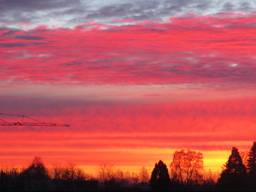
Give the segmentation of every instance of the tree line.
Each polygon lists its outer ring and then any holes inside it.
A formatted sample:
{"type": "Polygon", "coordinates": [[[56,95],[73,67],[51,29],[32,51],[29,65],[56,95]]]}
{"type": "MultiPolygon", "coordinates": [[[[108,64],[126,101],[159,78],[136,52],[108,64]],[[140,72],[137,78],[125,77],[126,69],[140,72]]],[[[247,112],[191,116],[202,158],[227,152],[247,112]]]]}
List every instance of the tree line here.
{"type": "Polygon", "coordinates": [[[28,167],[22,170],[15,169],[15,168],[6,170],[0,169],[0,191],[91,191],[116,192],[114,191],[144,192],[199,191],[256,191],[256,142],[254,142],[249,152],[247,161],[244,163],[237,148],[233,147],[230,155],[218,179],[216,180],[209,176],[205,178],[203,167],[203,157],[202,153],[189,150],[187,151],[181,150],[174,153],[172,162],[169,168],[161,159],[156,163],[150,175],[145,167],[141,169],[138,175],[132,174],[125,174],[122,170],[115,171],[107,166],[100,167],[97,179],[87,175],[80,169],[73,166],[59,168],[57,167],[50,170],[46,168],[44,164],[40,158],[36,157],[28,167]]]}
{"type": "MultiPolygon", "coordinates": [[[[179,167],[173,166],[175,174],[173,174],[170,178],[168,169],[165,163],[161,160],[157,163],[156,163],[151,175],[150,184],[154,192],[155,191],[173,191],[193,191],[256,191],[256,142],[254,142],[250,150],[248,155],[248,159],[246,165],[243,162],[240,154],[237,148],[235,147],[232,148],[231,153],[216,183],[212,180],[205,180],[199,171],[202,169],[202,158],[200,153],[192,152],[198,158],[189,157],[191,158],[177,158],[181,161],[186,162],[187,167],[183,173],[180,167],[181,163],[178,162],[179,167]],[[176,172],[179,173],[178,177],[176,172]],[[184,175],[186,176],[184,180],[184,175]]],[[[189,156],[190,151],[185,155],[189,156]]],[[[174,155],[174,159],[177,154],[176,152],[174,155]]],[[[179,154],[180,153],[184,153],[182,150],[179,154]]]]}

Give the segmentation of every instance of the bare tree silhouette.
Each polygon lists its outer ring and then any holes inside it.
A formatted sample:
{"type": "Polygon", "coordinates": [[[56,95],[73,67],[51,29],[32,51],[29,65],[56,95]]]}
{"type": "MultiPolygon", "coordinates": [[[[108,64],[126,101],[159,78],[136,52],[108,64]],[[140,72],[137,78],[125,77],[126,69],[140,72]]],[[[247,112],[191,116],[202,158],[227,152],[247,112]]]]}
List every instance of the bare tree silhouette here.
{"type": "Polygon", "coordinates": [[[172,162],[170,166],[171,174],[172,179],[178,182],[185,183],[202,183],[203,179],[203,155],[202,153],[189,150],[188,151],[180,150],[182,151],[177,151],[174,153],[172,162]]]}
{"type": "Polygon", "coordinates": [[[139,178],[140,182],[145,183],[147,183],[149,180],[149,175],[148,170],[144,167],[143,166],[140,170],[139,174],[139,178]]]}

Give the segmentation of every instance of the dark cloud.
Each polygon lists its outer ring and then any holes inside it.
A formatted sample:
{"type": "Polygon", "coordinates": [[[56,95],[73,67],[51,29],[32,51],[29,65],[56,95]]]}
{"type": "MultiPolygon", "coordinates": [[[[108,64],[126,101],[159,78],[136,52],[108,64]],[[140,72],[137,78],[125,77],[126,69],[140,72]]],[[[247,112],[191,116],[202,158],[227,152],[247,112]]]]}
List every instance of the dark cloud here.
{"type": "Polygon", "coordinates": [[[133,1],[124,1],[121,3],[111,3],[101,7],[92,10],[75,18],[75,21],[80,21],[78,22],[87,21],[93,19],[99,20],[124,19],[147,20],[157,20],[174,16],[179,16],[193,13],[194,14],[204,15],[221,13],[224,12],[239,11],[246,12],[251,12],[256,5],[256,4],[249,1],[237,1],[229,2],[231,1],[208,0],[146,0],[137,0],[133,1]]]}
{"type": "Polygon", "coordinates": [[[160,19],[165,16],[171,16],[182,12],[191,11],[202,11],[208,8],[211,3],[203,1],[197,0],[189,0],[191,1],[183,0],[157,0],[159,1],[154,0],[142,1],[142,0],[130,2],[125,2],[121,4],[113,4],[101,7],[101,8],[92,12],[85,16],[85,19],[106,18],[130,18],[138,20],[156,19],[160,19]]]}
{"type": "Polygon", "coordinates": [[[16,42],[18,43],[0,43],[0,47],[10,48],[21,47],[31,46],[36,45],[40,45],[45,44],[41,42],[37,42],[25,43],[20,43],[16,42]]]}
{"type": "Polygon", "coordinates": [[[20,11],[28,11],[26,12],[42,10],[57,9],[65,7],[69,7],[74,5],[79,4],[80,1],[78,0],[71,0],[73,1],[67,0],[45,0],[41,1],[35,0],[0,0],[1,10],[6,12],[15,10],[20,11]]]}
{"type": "Polygon", "coordinates": [[[11,30],[8,29],[0,28],[0,32],[2,32],[0,35],[0,37],[8,37],[14,35],[17,31],[18,30],[10,29],[11,30]]]}
{"type": "Polygon", "coordinates": [[[223,7],[223,11],[230,11],[234,10],[234,5],[230,2],[228,2],[224,4],[223,7]]]}
{"type": "Polygon", "coordinates": [[[52,11],[71,8],[74,7],[79,7],[80,5],[80,1],[78,0],[46,0],[42,1],[28,0],[0,0],[0,22],[6,23],[7,26],[10,22],[30,22],[47,19],[49,18],[43,18],[45,17],[52,11]],[[41,15],[37,13],[41,12],[41,15]]]}
{"type": "Polygon", "coordinates": [[[0,43],[0,47],[12,48],[13,47],[23,47],[29,45],[26,43],[0,43]]]}
{"type": "Polygon", "coordinates": [[[39,96],[41,97],[35,96],[22,96],[14,95],[16,96],[11,95],[5,96],[0,95],[0,100],[1,110],[6,112],[7,113],[11,113],[15,110],[17,114],[22,114],[24,113],[29,114],[33,113],[34,114],[43,113],[46,115],[52,114],[63,111],[63,109],[71,107],[77,107],[82,105],[86,107],[88,102],[79,100],[77,99],[68,99],[54,98],[49,98],[46,96],[39,96]]]}
{"type": "Polygon", "coordinates": [[[148,20],[160,20],[174,16],[179,16],[192,13],[202,15],[215,14],[223,12],[227,12],[238,11],[248,13],[253,11],[256,6],[256,2],[247,0],[243,1],[237,0],[232,1],[222,0],[132,0],[134,1],[123,0],[118,2],[110,0],[102,2],[101,0],[88,1],[86,0],[46,0],[42,1],[28,0],[0,0],[0,22],[3,25],[9,25],[17,23],[32,23],[33,25],[42,24],[57,26],[73,26],[92,21],[113,23],[121,19],[148,20]]]}
{"type": "Polygon", "coordinates": [[[128,3],[123,3],[125,4],[118,5],[114,5],[102,7],[102,8],[98,10],[87,15],[88,18],[102,18],[103,16],[108,17],[112,17],[121,16],[125,15],[130,12],[134,12],[133,7],[133,5],[128,3]]]}
{"type": "Polygon", "coordinates": [[[43,40],[44,38],[39,36],[35,36],[25,35],[18,35],[17,34],[16,39],[32,40],[43,40]]]}
{"type": "Polygon", "coordinates": [[[252,11],[253,7],[251,3],[252,2],[245,1],[240,3],[240,8],[238,8],[242,11],[246,11],[244,12],[248,11],[252,11]]]}

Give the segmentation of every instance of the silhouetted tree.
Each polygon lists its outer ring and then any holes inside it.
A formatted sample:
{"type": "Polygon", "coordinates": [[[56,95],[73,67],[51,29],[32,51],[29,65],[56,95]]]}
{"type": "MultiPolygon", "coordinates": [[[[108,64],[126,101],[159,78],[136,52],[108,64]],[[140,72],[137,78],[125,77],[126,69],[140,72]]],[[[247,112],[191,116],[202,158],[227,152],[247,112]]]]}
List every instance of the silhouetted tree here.
{"type": "Polygon", "coordinates": [[[82,170],[71,165],[72,166],[64,167],[55,167],[52,172],[52,177],[53,189],[55,189],[55,191],[83,191],[87,188],[88,190],[94,187],[95,189],[95,185],[98,183],[95,183],[95,181],[89,179],[82,170]]]}
{"type": "Polygon", "coordinates": [[[22,175],[30,177],[34,179],[38,179],[39,180],[44,179],[48,179],[48,175],[47,170],[42,161],[41,158],[37,157],[35,157],[30,166],[24,170],[23,169],[22,175]]]}
{"type": "Polygon", "coordinates": [[[47,187],[47,183],[49,179],[48,173],[47,170],[42,161],[39,157],[35,157],[30,166],[21,172],[21,177],[23,181],[24,187],[24,189],[30,191],[43,190],[47,187]]]}
{"type": "Polygon", "coordinates": [[[122,188],[126,185],[128,185],[128,181],[125,177],[125,173],[121,170],[120,169],[116,169],[112,166],[102,165],[104,166],[100,166],[98,172],[98,177],[100,184],[100,190],[105,191],[120,191],[124,190],[122,188]]]}
{"type": "Polygon", "coordinates": [[[170,166],[171,172],[171,176],[174,181],[184,183],[202,183],[203,181],[203,155],[201,152],[191,151],[192,150],[187,151],[181,150],[182,151],[177,151],[174,153],[172,162],[170,166]]]}
{"type": "Polygon", "coordinates": [[[248,178],[248,182],[249,186],[251,189],[255,189],[256,191],[256,142],[254,142],[249,152],[248,160],[247,162],[248,178]]]}
{"type": "Polygon", "coordinates": [[[161,160],[157,163],[156,163],[151,175],[150,183],[153,190],[158,191],[163,191],[168,190],[168,189],[170,185],[170,179],[168,171],[166,164],[162,161],[161,160]]]}
{"type": "Polygon", "coordinates": [[[114,178],[114,174],[113,167],[105,165],[103,165],[99,167],[98,174],[99,181],[103,183],[114,178]]]}
{"type": "Polygon", "coordinates": [[[143,166],[140,170],[139,175],[139,181],[143,183],[147,183],[149,180],[149,175],[148,170],[144,167],[143,166]]]}
{"type": "Polygon", "coordinates": [[[233,147],[232,150],[231,154],[225,166],[225,169],[223,170],[219,179],[218,182],[219,185],[222,190],[231,190],[235,191],[237,190],[241,190],[245,188],[246,176],[247,176],[246,171],[246,169],[242,161],[241,157],[237,148],[233,147]]]}

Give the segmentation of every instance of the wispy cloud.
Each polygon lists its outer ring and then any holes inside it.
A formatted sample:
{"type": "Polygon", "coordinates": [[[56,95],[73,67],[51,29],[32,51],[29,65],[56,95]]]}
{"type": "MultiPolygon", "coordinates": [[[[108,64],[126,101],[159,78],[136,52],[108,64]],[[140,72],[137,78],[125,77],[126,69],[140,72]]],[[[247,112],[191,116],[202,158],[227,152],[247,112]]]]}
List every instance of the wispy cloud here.
{"type": "Polygon", "coordinates": [[[256,46],[255,39],[255,15],[242,16],[234,14],[227,17],[222,15],[212,16],[199,16],[176,18],[171,18],[168,23],[144,22],[127,26],[92,25],[88,24],[81,25],[73,29],[59,29],[38,28],[28,31],[5,29],[0,30],[1,67],[1,80],[15,79],[43,83],[57,82],[61,83],[66,82],[81,83],[86,85],[93,84],[155,84],[186,83],[195,84],[214,83],[218,86],[225,84],[232,86],[246,86],[255,82],[255,58],[254,54],[256,46]]]}
{"type": "Polygon", "coordinates": [[[127,0],[109,0],[105,1],[99,0],[90,1],[86,0],[74,0],[70,1],[66,0],[58,0],[54,1],[48,0],[43,1],[23,0],[22,2],[18,0],[1,0],[0,16],[0,23],[4,26],[16,26],[25,27],[43,25],[49,25],[53,27],[70,27],[82,23],[96,21],[102,23],[123,24],[118,22],[120,20],[132,19],[134,21],[157,20],[165,20],[166,18],[186,15],[190,13],[204,15],[232,12],[238,12],[246,14],[251,13],[255,10],[256,4],[254,1],[246,0],[243,1],[239,0],[230,1],[226,0],[146,0],[135,0],[131,1],[127,0]]]}

